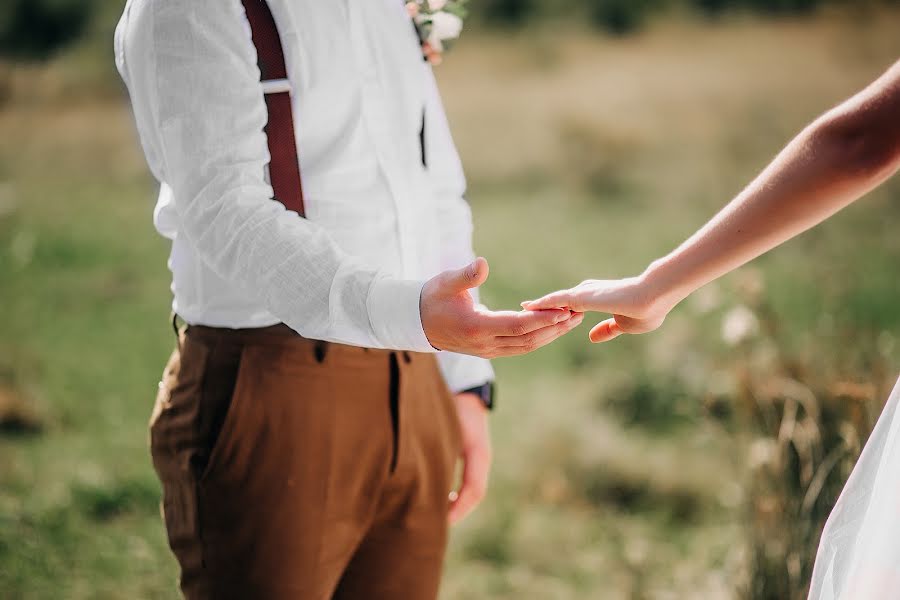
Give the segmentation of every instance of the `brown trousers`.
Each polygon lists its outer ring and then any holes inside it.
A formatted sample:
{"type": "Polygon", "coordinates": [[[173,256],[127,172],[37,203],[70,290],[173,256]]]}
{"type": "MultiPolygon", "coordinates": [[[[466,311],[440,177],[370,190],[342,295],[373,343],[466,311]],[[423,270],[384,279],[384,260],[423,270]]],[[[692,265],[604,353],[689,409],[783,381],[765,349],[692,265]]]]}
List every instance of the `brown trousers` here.
{"type": "Polygon", "coordinates": [[[282,325],[253,330],[231,330],[189,326],[165,370],[150,426],[152,458],[163,487],[163,513],[171,548],[181,565],[181,589],[188,599],[426,600],[436,598],[446,543],[448,499],[460,446],[459,425],[451,396],[431,355],[349,347],[306,340],[282,325]]]}

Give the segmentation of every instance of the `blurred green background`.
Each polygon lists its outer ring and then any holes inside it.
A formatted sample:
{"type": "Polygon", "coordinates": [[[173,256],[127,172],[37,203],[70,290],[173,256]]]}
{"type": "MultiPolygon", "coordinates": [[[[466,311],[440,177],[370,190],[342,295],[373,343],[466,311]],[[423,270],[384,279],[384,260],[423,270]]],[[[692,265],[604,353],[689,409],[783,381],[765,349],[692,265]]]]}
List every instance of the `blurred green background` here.
{"type": "MultiPolygon", "coordinates": [[[[593,347],[586,340],[589,323],[562,341],[527,357],[497,361],[501,408],[493,417],[496,460],[491,492],[480,510],[454,532],[442,599],[803,598],[820,527],[897,375],[900,314],[900,181],[895,180],[828,223],[685,301],[657,334],[593,347]]],[[[789,0],[472,0],[472,22],[437,72],[469,180],[478,248],[493,268],[483,294],[491,306],[513,308],[522,299],[590,277],[630,276],[685,237],[741,188],[803,124],[870,81],[900,56],[900,5],[896,2],[789,0]]],[[[150,219],[155,191],[136,140],[127,101],[111,62],[112,33],[122,2],[73,0],[4,0],[0,13],[0,598],[175,598],[176,572],[158,515],[159,490],[148,455],[146,427],[162,367],[171,347],[166,243],[154,233],[150,219]]]]}

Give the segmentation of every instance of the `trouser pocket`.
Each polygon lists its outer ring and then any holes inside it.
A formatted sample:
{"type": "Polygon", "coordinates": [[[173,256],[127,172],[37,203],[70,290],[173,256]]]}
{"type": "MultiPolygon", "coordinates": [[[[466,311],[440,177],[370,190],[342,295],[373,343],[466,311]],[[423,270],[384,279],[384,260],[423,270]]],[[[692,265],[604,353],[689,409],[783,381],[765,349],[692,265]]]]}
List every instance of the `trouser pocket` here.
{"type": "Polygon", "coordinates": [[[162,508],[169,544],[181,567],[182,589],[188,597],[203,596],[197,590],[206,586],[204,572],[206,562],[202,542],[202,519],[199,497],[199,482],[210,461],[231,407],[233,392],[239,370],[241,351],[240,346],[212,345],[194,339],[187,335],[168,363],[164,372],[150,424],[150,444],[154,466],[162,486],[162,508]]]}

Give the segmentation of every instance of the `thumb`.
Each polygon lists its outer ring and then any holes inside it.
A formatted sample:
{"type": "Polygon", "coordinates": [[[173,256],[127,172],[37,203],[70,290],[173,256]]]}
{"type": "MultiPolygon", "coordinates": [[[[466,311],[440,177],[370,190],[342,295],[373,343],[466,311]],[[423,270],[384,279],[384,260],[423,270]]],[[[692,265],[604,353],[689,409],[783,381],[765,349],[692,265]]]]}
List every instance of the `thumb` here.
{"type": "Polygon", "coordinates": [[[591,329],[589,336],[591,342],[595,343],[606,342],[618,337],[624,333],[620,326],[614,318],[603,321],[591,329]]]}
{"type": "Polygon", "coordinates": [[[480,257],[465,267],[456,270],[446,271],[443,275],[441,283],[441,290],[450,294],[456,294],[470,289],[479,287],[487,280],[489,272],[489,267],[486,259],[480,257]]]}

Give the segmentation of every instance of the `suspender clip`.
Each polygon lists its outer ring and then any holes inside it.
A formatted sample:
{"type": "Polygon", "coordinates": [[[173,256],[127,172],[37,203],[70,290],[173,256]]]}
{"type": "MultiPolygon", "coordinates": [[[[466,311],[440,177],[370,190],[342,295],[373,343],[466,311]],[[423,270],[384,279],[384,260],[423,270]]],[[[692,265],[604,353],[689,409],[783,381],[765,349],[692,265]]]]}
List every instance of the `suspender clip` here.
{"type": "Polygon", "coordinates": [[[265,80],[261,82],[262,88],[265,95],[275,94],[288,92],[288,93],[292,91],[292,85],[288,79],[274,79],[272,80],[265,80]]]}

